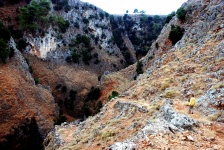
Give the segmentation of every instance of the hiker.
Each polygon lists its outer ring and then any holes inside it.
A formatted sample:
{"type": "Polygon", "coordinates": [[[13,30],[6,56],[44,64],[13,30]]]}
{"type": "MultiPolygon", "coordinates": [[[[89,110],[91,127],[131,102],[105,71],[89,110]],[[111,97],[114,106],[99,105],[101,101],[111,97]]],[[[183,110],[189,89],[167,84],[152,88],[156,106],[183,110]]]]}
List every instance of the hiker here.
{"type": "Polygon", "coordinates": [[[187,113],[192,114],[193,114],[193,108],[196,102],[196,99],[192,93],[191,97],[192,96],[188,105],[189,105],[189,112],[187,113]]]}

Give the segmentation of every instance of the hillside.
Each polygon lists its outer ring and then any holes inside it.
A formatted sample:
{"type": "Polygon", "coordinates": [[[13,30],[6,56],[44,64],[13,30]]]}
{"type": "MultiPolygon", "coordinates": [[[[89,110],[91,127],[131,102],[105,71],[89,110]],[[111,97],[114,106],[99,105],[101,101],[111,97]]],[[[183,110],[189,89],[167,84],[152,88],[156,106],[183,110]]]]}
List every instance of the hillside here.
{"type": "Polygon", "coordinates": [[[1,119],[0,126],[2,129],[0,135],[0,144],[2,149],[28,149],[35,147],[38,149],[42,148],[41,143],[46,136],[48,132],[54,128],[54,124],[60,124],[66,120],[69,122],[78,119],[82,120],[89,116],[97,113],[105,102],[102,98],[109,94],[106,90],[101,88],[99,81],[103,80],[105,75],[114,72],[118,71],[134,63],[139,59],[146,55],[150,48],[149,47],[159,34],[164,24],[165,16],[149,16],[139,13],[133,16],[128,14],[121,16],[111,15],[97,7],[79,0],[0,0],[0,82],[0,111],[1,119]]]}
{"type": "Polygon", "coordinates": [[[144,74],[137,74],[136,70],[140,65],[136,69],[137,63],[117,72],[103,75],[100,81],[103,95],[99,98],[105,104],[99,113],[94,116],[87,118],[84,122],[76,121],[69,123],[64,123],[60,126],[55,126],[54,130],[50,132],[45,140],[45,149],[149,149],[224,149],[223,145],[224,131],[224,116],[223,112],[224,106],[224,89],[223,85],[224,69],[224,36],[224,26],[223,22],[224,16],[223,12],[224,4],[222,0],[190,0],[182,6],[186,12],[185,20],[178,19],[176,14],[169,23],[165,25],[156,41],[152,44],[151,49],[140,61],[144,70],[144,74]],[[172,42],[169,38],[169,32],[178,26],[184,29],[183,35],[177,43],[172,42]],[[196,103],[193,114],[188,114],[188,108],[187,104],[191,94],[194,94],[196,98],[196,103]],[[121,95],[108,101],[108,97],[113,91],[117,91],[121,95]]]}

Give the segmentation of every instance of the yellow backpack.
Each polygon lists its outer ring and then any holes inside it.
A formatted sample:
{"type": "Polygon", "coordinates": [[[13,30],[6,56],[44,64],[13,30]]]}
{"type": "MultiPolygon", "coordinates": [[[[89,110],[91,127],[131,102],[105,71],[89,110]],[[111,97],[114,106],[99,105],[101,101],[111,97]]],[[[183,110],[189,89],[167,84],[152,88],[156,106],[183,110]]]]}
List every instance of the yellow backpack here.
{"type": "Polygon", "coordinates": [[[196,102],[196,99],[193,97],[190,99],[189,106],[194,106],[196,102]]]}

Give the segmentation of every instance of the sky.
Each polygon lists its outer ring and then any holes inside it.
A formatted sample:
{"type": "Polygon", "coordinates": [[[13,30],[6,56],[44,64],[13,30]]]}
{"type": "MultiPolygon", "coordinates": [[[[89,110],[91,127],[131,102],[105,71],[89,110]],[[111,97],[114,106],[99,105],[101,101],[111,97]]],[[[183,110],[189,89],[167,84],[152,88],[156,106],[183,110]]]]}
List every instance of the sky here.
{"type": "Polygon", "coordinates": [[[145,12],[146,10],[146,14],[155,15],[167,15],[171,13],[172,11],[176,11],[183,3],[187,1],[188,0],[82,0],[80,1],[87,2],[93,4],[98,7],[111,14],[125,14],[127,9],[129,11],[129,15],[131,13],[133,13],[134,9],[138,9],[138,11],[144,10],[145,12]]]}

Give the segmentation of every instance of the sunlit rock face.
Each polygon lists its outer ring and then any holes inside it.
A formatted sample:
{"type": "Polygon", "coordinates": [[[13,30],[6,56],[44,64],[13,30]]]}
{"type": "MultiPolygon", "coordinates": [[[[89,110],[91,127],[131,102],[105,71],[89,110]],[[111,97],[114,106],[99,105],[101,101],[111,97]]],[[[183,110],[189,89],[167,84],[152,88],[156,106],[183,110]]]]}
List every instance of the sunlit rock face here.
{"type": "Polygon", "coordinates": [[[56,37],[54,36],[54,32],[51,27],[48,31],[48,33],[43,36],[45,37],[33,37],[32,35],[28,35],[26,38],[27,42],[31,45],[29,46],[28,46],[26,50],[31,54],[43,59],[46,59],[49,52],[54,51],[57,49],[58,44],[62,43],[60,42],[62,41],[58,41],[56,37]]]}

